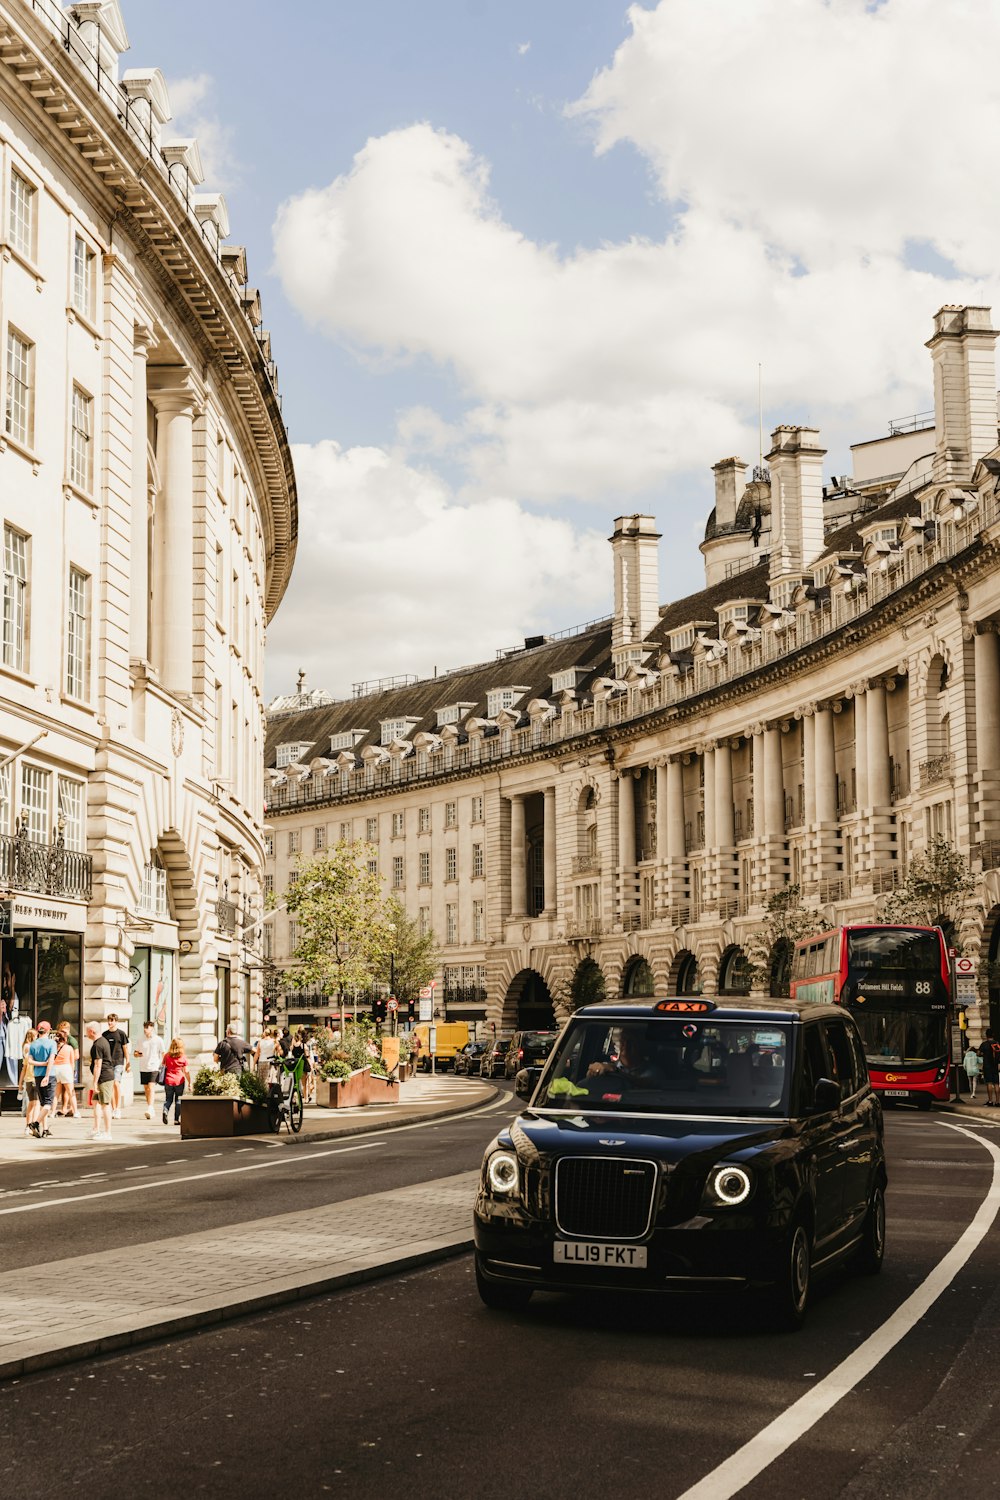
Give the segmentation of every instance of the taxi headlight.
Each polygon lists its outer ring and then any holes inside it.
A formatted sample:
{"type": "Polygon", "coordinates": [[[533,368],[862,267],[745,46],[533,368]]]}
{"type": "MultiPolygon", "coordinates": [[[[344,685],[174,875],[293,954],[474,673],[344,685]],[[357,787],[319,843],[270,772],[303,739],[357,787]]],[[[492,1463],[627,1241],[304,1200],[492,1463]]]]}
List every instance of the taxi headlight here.
{"type": "Polygon", "coordinates": [[[500,1149],[492,1154],[487,1164],[486,1174],[488,1187],[492,1193],[498,1196],[509,1196],[517,1191],[519,1179],[518,1161],[514,1153],[500,1149]]]}
{"type": "Polygon", "coordinates": [[[736,1206],[744,1202],[750,1195],[752,1184],[751,1175],[741,1166],[727,1164],[714,1168],[710,1174],[708,1186],[710,1194],[716,1202],[726,1206],[736,1206]]]}

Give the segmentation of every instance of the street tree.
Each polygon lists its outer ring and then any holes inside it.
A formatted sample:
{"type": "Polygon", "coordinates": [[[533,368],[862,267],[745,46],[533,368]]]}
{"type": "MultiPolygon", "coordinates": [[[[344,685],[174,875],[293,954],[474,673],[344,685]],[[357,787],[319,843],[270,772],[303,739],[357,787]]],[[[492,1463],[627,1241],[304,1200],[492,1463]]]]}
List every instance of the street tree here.
{"type": "Polygon", "coordinates": [[[389,934],[389,947],[378,963],[374,975],[376,982],[393,986],[393,991],[402,1008],[418,999],[420,989],[432,981],[437,970],[438,946],[433,930],[421,935],[418,922],[411,918],[397,898],[390,896],[386,902],[384,908],[389,934]]]}
{"type": "Polygon", "coordinates": [[[387,962],[394,936],[379,875],[370,868],[378,854],[373,846],[364,842],[340,843],[310,858],[298,856],[295,878],[286,891],[285,903],[299,930],[291,968],[286,977],[291,984],[335,994],[343,1017],[345,991],[367,988],[382,963],[387,962]]]}
{"type": "Polygon", "coordinates": [[[965,856],[942,835],[934,835],[924,853],[911,857],[905,879],[899,888],[886,897],[882,905],[882,921],[931,927],[944,919],[952,923],[956,932],[977,905],[976,896],[976,880],[965,856]]]}
{"type": "Polygon", "coordinates": [[[797,882],[770,893],[765,902],[765,917],[756,925],[747,945],[747,969],[754,989],[768,988],[773,996],[786,996],[789,992],[791,964],[795,943],[803,938],[824,930],[828,925],[820,912],[803,903],[801,888],[797,882]]]}

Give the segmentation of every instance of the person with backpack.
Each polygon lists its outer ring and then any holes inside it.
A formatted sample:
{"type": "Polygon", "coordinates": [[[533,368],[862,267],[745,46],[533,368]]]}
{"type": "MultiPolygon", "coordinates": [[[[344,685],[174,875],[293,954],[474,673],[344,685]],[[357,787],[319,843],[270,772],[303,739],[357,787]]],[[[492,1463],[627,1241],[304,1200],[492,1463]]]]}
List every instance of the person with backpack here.
{"type": "Polygon", "coordinates": [[[979,1049],[979,1053],[982,1063],[982,1074],[987,1090],[986,1107],[1000,1107],[1000,1042],[996,1041],[991,1030],[987,1030],[983,1041],[979,1049]]]}
{"type": "Polygon", "coordinates": [[[982,1063],[979,1053],[975,1048],[970,1046],[966,1050],[963,1060],[963,1066],[969,1085],[971,1101],[975,1099],[977,1081],[982,1073],[982,1063]]]}
{"type": "Polygon", "coordinates": [[[237,1034],[235,1025],[229,1024],[223,1039],[219,1041],[213,1055],[221,1071],[238,1075],[243,1071],[245,1055],[251,1054],[254,1050],[249,1043],[237,1034]]]}

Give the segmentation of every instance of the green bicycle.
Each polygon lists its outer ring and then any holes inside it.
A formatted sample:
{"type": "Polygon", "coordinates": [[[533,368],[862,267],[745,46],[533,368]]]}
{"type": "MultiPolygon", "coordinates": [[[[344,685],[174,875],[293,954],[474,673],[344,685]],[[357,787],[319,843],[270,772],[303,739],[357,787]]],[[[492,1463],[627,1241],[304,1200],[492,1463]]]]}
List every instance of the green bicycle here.
{"type": "Polygon", "coordinates": [[[301,1129],[304,1116],[304,1104],[302,1088],[302,1079],[305,1067],[305,1057],[301,1056],[296,1059],[277,1057],[271,1060],[276,1079],[269,1083],[268,1094],[269,1123],[273,1133],[279,1133],[283,1122],[287,1122],[290,1132],[297,1134],[301,1129]]]}

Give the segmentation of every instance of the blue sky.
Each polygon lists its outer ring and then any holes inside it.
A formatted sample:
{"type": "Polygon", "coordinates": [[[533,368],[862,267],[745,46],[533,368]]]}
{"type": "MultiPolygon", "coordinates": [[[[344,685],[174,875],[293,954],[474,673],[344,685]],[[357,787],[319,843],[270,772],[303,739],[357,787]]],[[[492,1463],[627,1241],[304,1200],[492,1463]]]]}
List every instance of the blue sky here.
{"type": "Polygon", "coordinates": [[[268,692],[285,691],[300,664],[312,683],[342,694],[361,678],[482,659],[525,634],[569,625],[609,609],[611,519],[623,510],[650,509],[661,521],[663,598],[700,586],[697,541],[711,502],[711,464],[733,451],[755,461],[757,361],[764,363],[765,427],[796,420],[820,426],[832,473],[850,469],[848,443],[879,434],[891,418],[929,406],[929,319],[942,301],[990,300],[997,212],[988,201],[999,104],[991,82],[953,98],[947,117],[926,107],[949,60],[995,47],[1000,20],[965,0],[946,16],[929,0],[795,0],[663,0],[630,10],[617,0],[444,0],[223,5],[185,0],[122,0],[132,47],[122,67],[160,66],[176,106],[173,133],[199,136],[213,187],[226,192],[234,242],[245,244],[272,335],[301,490],[300,564],[269,637],[268,692]]]}

